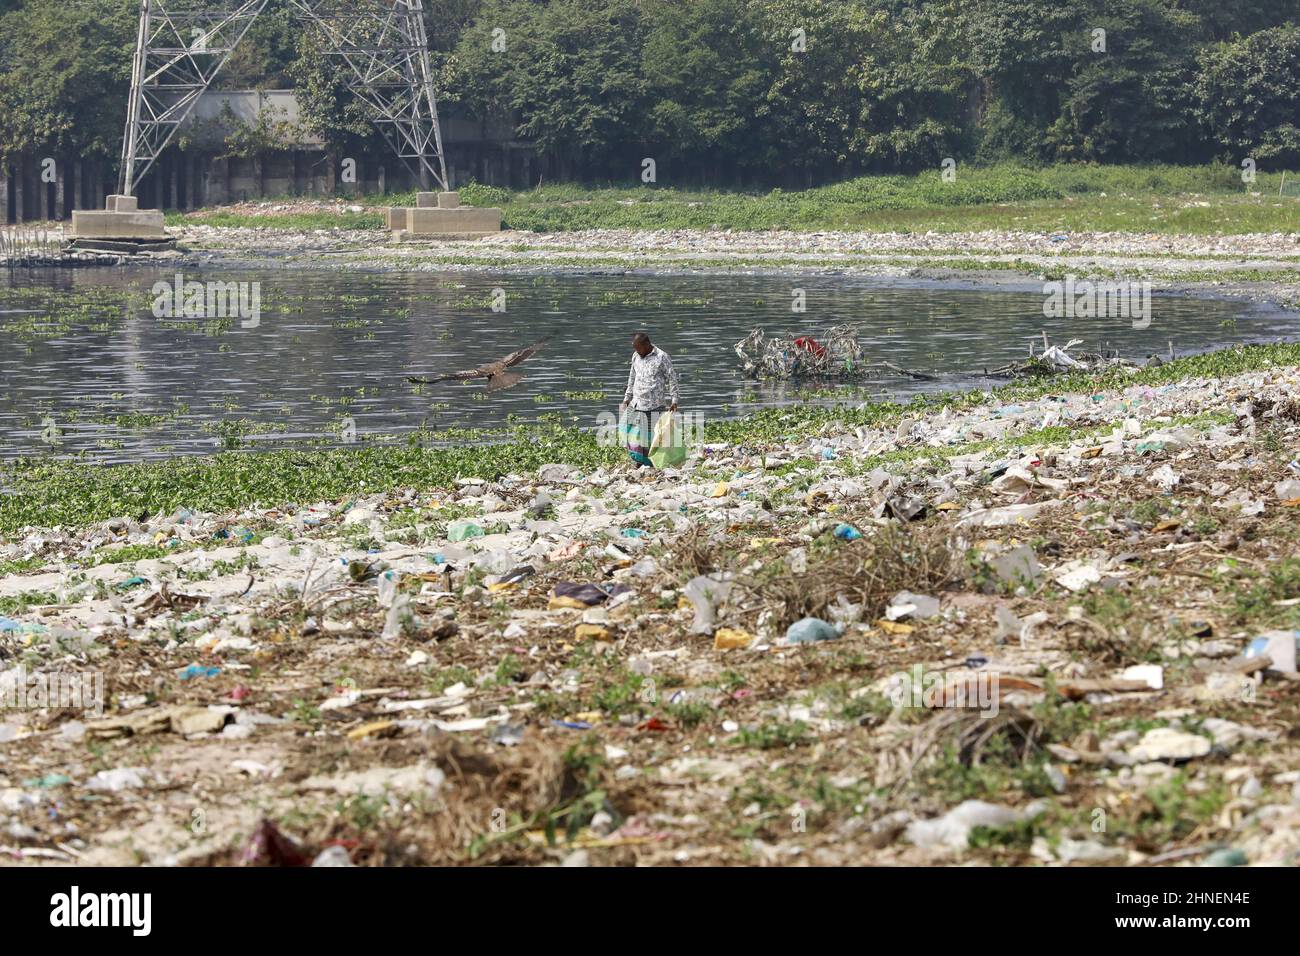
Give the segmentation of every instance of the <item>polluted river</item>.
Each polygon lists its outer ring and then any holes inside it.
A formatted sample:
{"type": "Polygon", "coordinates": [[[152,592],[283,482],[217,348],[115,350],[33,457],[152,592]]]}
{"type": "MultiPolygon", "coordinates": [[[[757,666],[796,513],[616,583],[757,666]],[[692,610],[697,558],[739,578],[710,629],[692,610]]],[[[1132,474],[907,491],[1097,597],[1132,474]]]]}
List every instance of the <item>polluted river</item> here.
{"type": "Polygon", "coordinates": [[[473,431],[539,421],[591,429],[622,400],[632,333],[643,328],[672,356],[682,383],[682,405],[715,421],[775,405],[899,400],[921,391],[961,391],[998,384],[983,373],[1024,357],[1047,340],[1143,361],[1152,355],[1192,354],[1232,344],[1273,340],[1289,330],[1294,318],[1276,309],[1224,300],[1148,295],[1138,317],[1046,316],[1044,291],[996,291],[946,284],[838,277],[628,276],[521,275],[455,272],[410,274],[272,270],[220,271],[91,268],[56,274],[16,272],[0,282],[0,458],[53,454],[109,464],[273,446],[402,441],[415,434],[431,445],[482,441],[473,431]],[[773,337],[821,336],[837,325],[854,330],[866,360],[925,375],[916,378],[886,370],[847,382],[756,381],[743,375],[734,345],[756,328],[773,337]],[[550,341],[525,367],[521,385],[489,397],[479,381],[412,386],[407,376],[436,377],[491,361],[543,338],[550,341]],[[186,284],[232,283],[226,307],[188,315],[186,284]]]}

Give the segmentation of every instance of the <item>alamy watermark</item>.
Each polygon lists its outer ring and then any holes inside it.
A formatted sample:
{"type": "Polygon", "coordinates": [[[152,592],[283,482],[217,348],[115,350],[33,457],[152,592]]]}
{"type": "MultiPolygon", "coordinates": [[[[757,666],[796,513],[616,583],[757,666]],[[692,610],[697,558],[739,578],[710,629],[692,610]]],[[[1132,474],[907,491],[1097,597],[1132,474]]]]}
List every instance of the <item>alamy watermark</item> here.
{"type": "Polygon", "coordinates": [[[91,716],[100,717],[104,711],[104,679],[101,671],[34,673],[30,675],[22,664],[0,675],[0,710],[55,709],[68,709],[79,710],[91,716]]]}
{"type": "Polygon", "coordinates": [[[890,678],[884,694],[896,708],[956,709],[977,708],[982,718],[993,718],[998,714],[1000,703],[1000,680],[998,674],[990,671],[965,672],[951,675],[935,671],[927,672],[918,664],[909,672],[898,672],[890,678]]]}
{"type": "MultiPolygon", "coordinates": [[[[644,422],[642,415],[647,414],[631,409],[627,409],[618,413],[608,411],[599,413],[596,417],[596,435],[598,444],[605,447],[619,447],[624,445],[623,431],[626,426],[641,426],[644,422]]],[[[694,410],[674,413],[681,431],[680,444],[688,448],[703,444],[706,420],[705,412],[694,410]]],[[[652,417],[669,413],[665,411],[661,413],[649,413],[652,417]]]]}
{"type": "Polygon", "coordinates": [[[261,304],[261,282],[186,281],[184,274],[176,273],[174,282],[160,281],[152,287],[153,302],[152,309],[155,318],[164,319],[196,318],[201,319],[240,319],[242,328],[252,329],[260,326],[261,304]]]}
{"type": "Polygon", "coordinates": [[[1152,283],[1148,280],[1137,282],[1128,280],[1116,281],[1078,281],[1075,275],[1067,275],[1064,281],[1051,281],[1044,284],[1043,291],[1044,296],[1043,313],[1046,318],[1130,318],[1135,330],[1147,329],[1151,323],[1151,297],[1152,283]]]}

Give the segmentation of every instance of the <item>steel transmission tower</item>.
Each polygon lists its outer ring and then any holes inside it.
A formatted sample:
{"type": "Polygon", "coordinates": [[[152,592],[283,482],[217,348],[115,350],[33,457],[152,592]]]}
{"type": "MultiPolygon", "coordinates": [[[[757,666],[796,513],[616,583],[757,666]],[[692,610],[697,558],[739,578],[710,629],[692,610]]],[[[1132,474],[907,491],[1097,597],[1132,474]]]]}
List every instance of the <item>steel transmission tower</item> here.
{"type": "MultiPolygon", "coordinates": [[[[283,0],[305,27],[317,31],[323,52],[342,67],[345,87],[370,107],[373,121],[397,154],[427,186],[448,187],[421,0],[283,0]]],[[[120,194],[131,196],[228,60],[232,51],[271,0],[142,0],[120,177],[120,194]]]]}

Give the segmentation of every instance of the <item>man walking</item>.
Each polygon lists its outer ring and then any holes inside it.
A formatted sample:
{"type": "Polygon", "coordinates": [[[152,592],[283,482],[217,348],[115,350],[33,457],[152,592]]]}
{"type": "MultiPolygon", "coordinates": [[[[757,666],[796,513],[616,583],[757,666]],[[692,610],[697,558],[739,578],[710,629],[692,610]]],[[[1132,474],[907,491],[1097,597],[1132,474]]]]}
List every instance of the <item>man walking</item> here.
{"type": "Polygon", "coordinates": [[[648,454],[648,447],[660,416],[664,411],[674,412],[678,409],[679,393],[678,379],[670,357],[663,350],[653,345],[649,335],[639,331],[632,339],[634,350],[627,386],[620,411],[632,410],[646,444],[642,449],[631,448],[634,460],[641,464],[648,454]]]}

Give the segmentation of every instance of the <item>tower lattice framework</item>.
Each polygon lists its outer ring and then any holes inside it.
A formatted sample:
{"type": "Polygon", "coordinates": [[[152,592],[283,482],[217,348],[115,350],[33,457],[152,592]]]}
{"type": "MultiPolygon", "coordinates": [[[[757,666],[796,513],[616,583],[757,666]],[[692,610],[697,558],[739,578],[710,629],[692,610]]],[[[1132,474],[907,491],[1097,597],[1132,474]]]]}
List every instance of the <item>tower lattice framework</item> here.
{"type": "MultiPolygon", "coordinates": [[[[340,66],[346,88],[370,107],[373,121],[394,151],[427,186],[448,189],[422,0],[282,0],[303,26],[317,32],[323,52],[340,66]]],[[[271,0],[141,0],[119,187],[123,195],[134,195],[137,187],[222,70],[237,45],[271,0]]]]}

